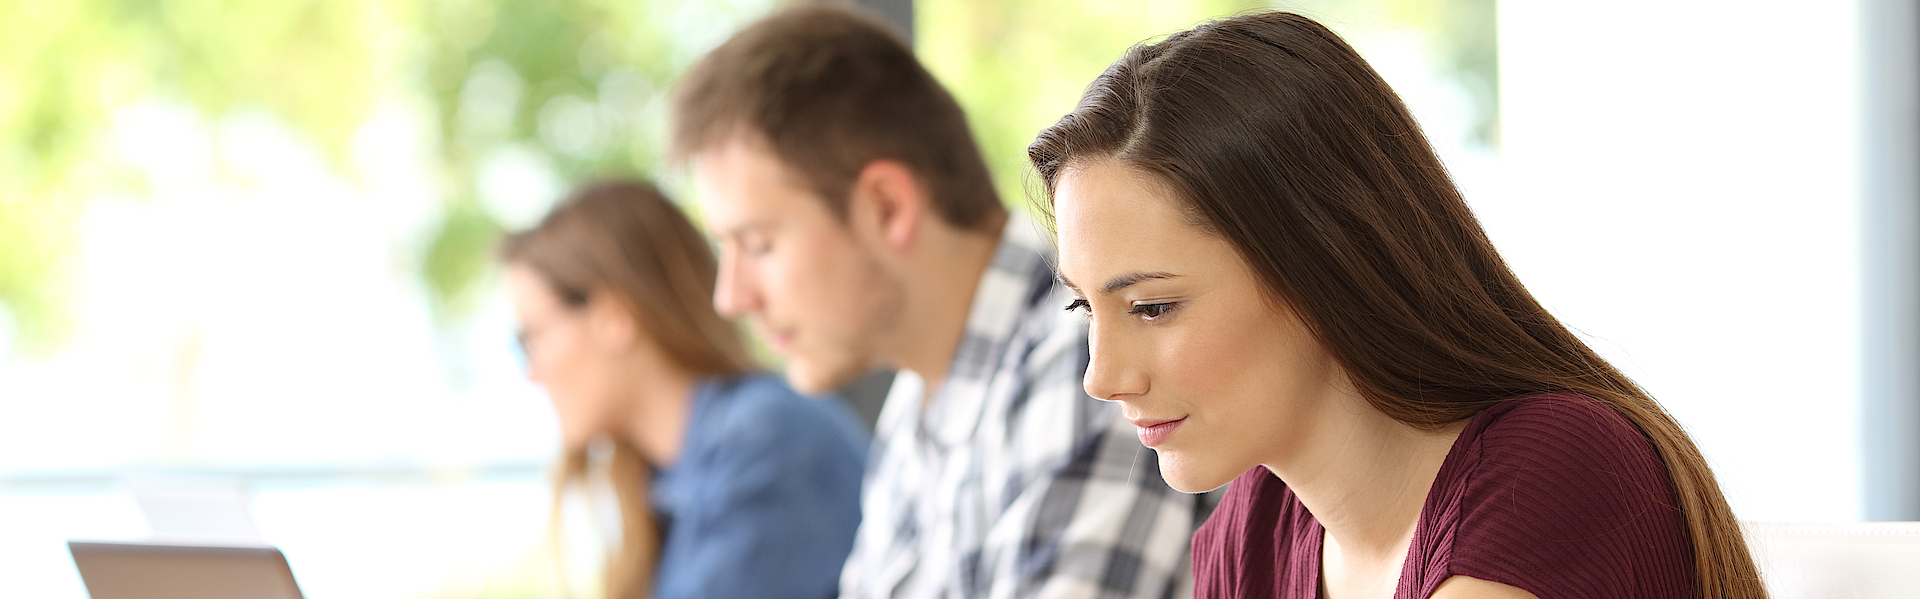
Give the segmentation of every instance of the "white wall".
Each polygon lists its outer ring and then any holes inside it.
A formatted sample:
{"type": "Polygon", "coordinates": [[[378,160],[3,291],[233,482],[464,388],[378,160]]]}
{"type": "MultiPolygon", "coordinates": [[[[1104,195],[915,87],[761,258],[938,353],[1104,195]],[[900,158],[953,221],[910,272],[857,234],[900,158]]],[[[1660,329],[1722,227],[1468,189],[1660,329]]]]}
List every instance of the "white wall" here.
{"type": "Polygon", "coordinates": [[[1496,243],[1541,301],[1659,398],[1691,432],[1712,462],[1739,518],[1772,521],[1846,521],[1860,518],[1858,426],[1858,240],[1855,8],[1852,2],[1766,2],[1719,0],[1632,0],[1605,3],[1514,0],[1499,4],[1502,140],[1499,176],[1468,193],[1496,243]]]}

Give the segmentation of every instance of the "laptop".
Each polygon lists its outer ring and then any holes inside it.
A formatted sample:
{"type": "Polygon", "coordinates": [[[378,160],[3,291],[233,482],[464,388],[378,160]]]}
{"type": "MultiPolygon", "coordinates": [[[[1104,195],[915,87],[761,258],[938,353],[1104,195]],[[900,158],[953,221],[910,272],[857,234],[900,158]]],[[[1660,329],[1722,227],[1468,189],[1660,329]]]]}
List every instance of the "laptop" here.
{"type": "Polygon", "coordinates": [[[279,550],[269,546],[217,546],[68,541],[70,552],[92,599],[303,599],[287,562],[279,550]]]}

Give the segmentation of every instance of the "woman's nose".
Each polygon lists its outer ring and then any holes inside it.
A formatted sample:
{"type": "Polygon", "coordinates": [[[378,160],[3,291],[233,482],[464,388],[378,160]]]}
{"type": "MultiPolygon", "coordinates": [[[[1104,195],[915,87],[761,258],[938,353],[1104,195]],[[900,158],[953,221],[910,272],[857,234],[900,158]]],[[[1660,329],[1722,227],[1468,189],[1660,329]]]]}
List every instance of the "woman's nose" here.
{"type": "Polygon", "coordinates": [[[1083,388],[1089,396],[1101,400],[1116,401],[1141,395],[1147,392],[1149,385],[1145,371],[1129,359],[1134,353],[1129,340],[1113,335],[1103,334],[1104,327],[1093,324],[1089,332],[1089,364],[1083,379],[1083,388]]]}

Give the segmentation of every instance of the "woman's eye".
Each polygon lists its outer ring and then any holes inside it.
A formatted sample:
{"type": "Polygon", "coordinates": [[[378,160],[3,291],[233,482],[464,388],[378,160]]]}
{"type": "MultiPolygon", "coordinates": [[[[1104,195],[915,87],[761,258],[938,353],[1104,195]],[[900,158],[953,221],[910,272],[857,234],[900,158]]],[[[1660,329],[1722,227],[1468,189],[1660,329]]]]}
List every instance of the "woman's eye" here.
{"type": "Polygon", "coordinates": [[[1169,303],[1136,304],[1128,313],[1142,316],[1149,320],[1163,316],[1174,308],[1175,303],[1167,302],[1169,303]]]}
{"type": "Polygon", "coordinates": [[[1080,299],[1076,298],[1069,303],[1065,308],[1066,311],[1074,312],[1078,312],[1084,315],[1090,315],[1090,304],[1084,299],[1080,299]]]}

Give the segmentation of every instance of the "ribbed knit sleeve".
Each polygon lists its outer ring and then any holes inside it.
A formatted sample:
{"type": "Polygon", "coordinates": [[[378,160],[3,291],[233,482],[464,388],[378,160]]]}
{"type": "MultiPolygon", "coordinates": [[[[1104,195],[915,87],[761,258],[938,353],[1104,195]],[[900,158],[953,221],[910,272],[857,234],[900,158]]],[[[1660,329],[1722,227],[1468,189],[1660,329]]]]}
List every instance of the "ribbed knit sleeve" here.
{"type": "Polygon", "coordinates": [[[1693,598],[1695,586],[1690,542],[1666,470],[1639,429],[1610,407],[1590,398],[1568,395],[1543,395],[1507,401],[1476,416],[1463,432],[1430,492],[1407,568],[1403,570],[1401,596],[1426,597],[1450,575],[1462,575],[1519,587],[1543,598],[1624,597],[1657,598],[1693,598]]]}

